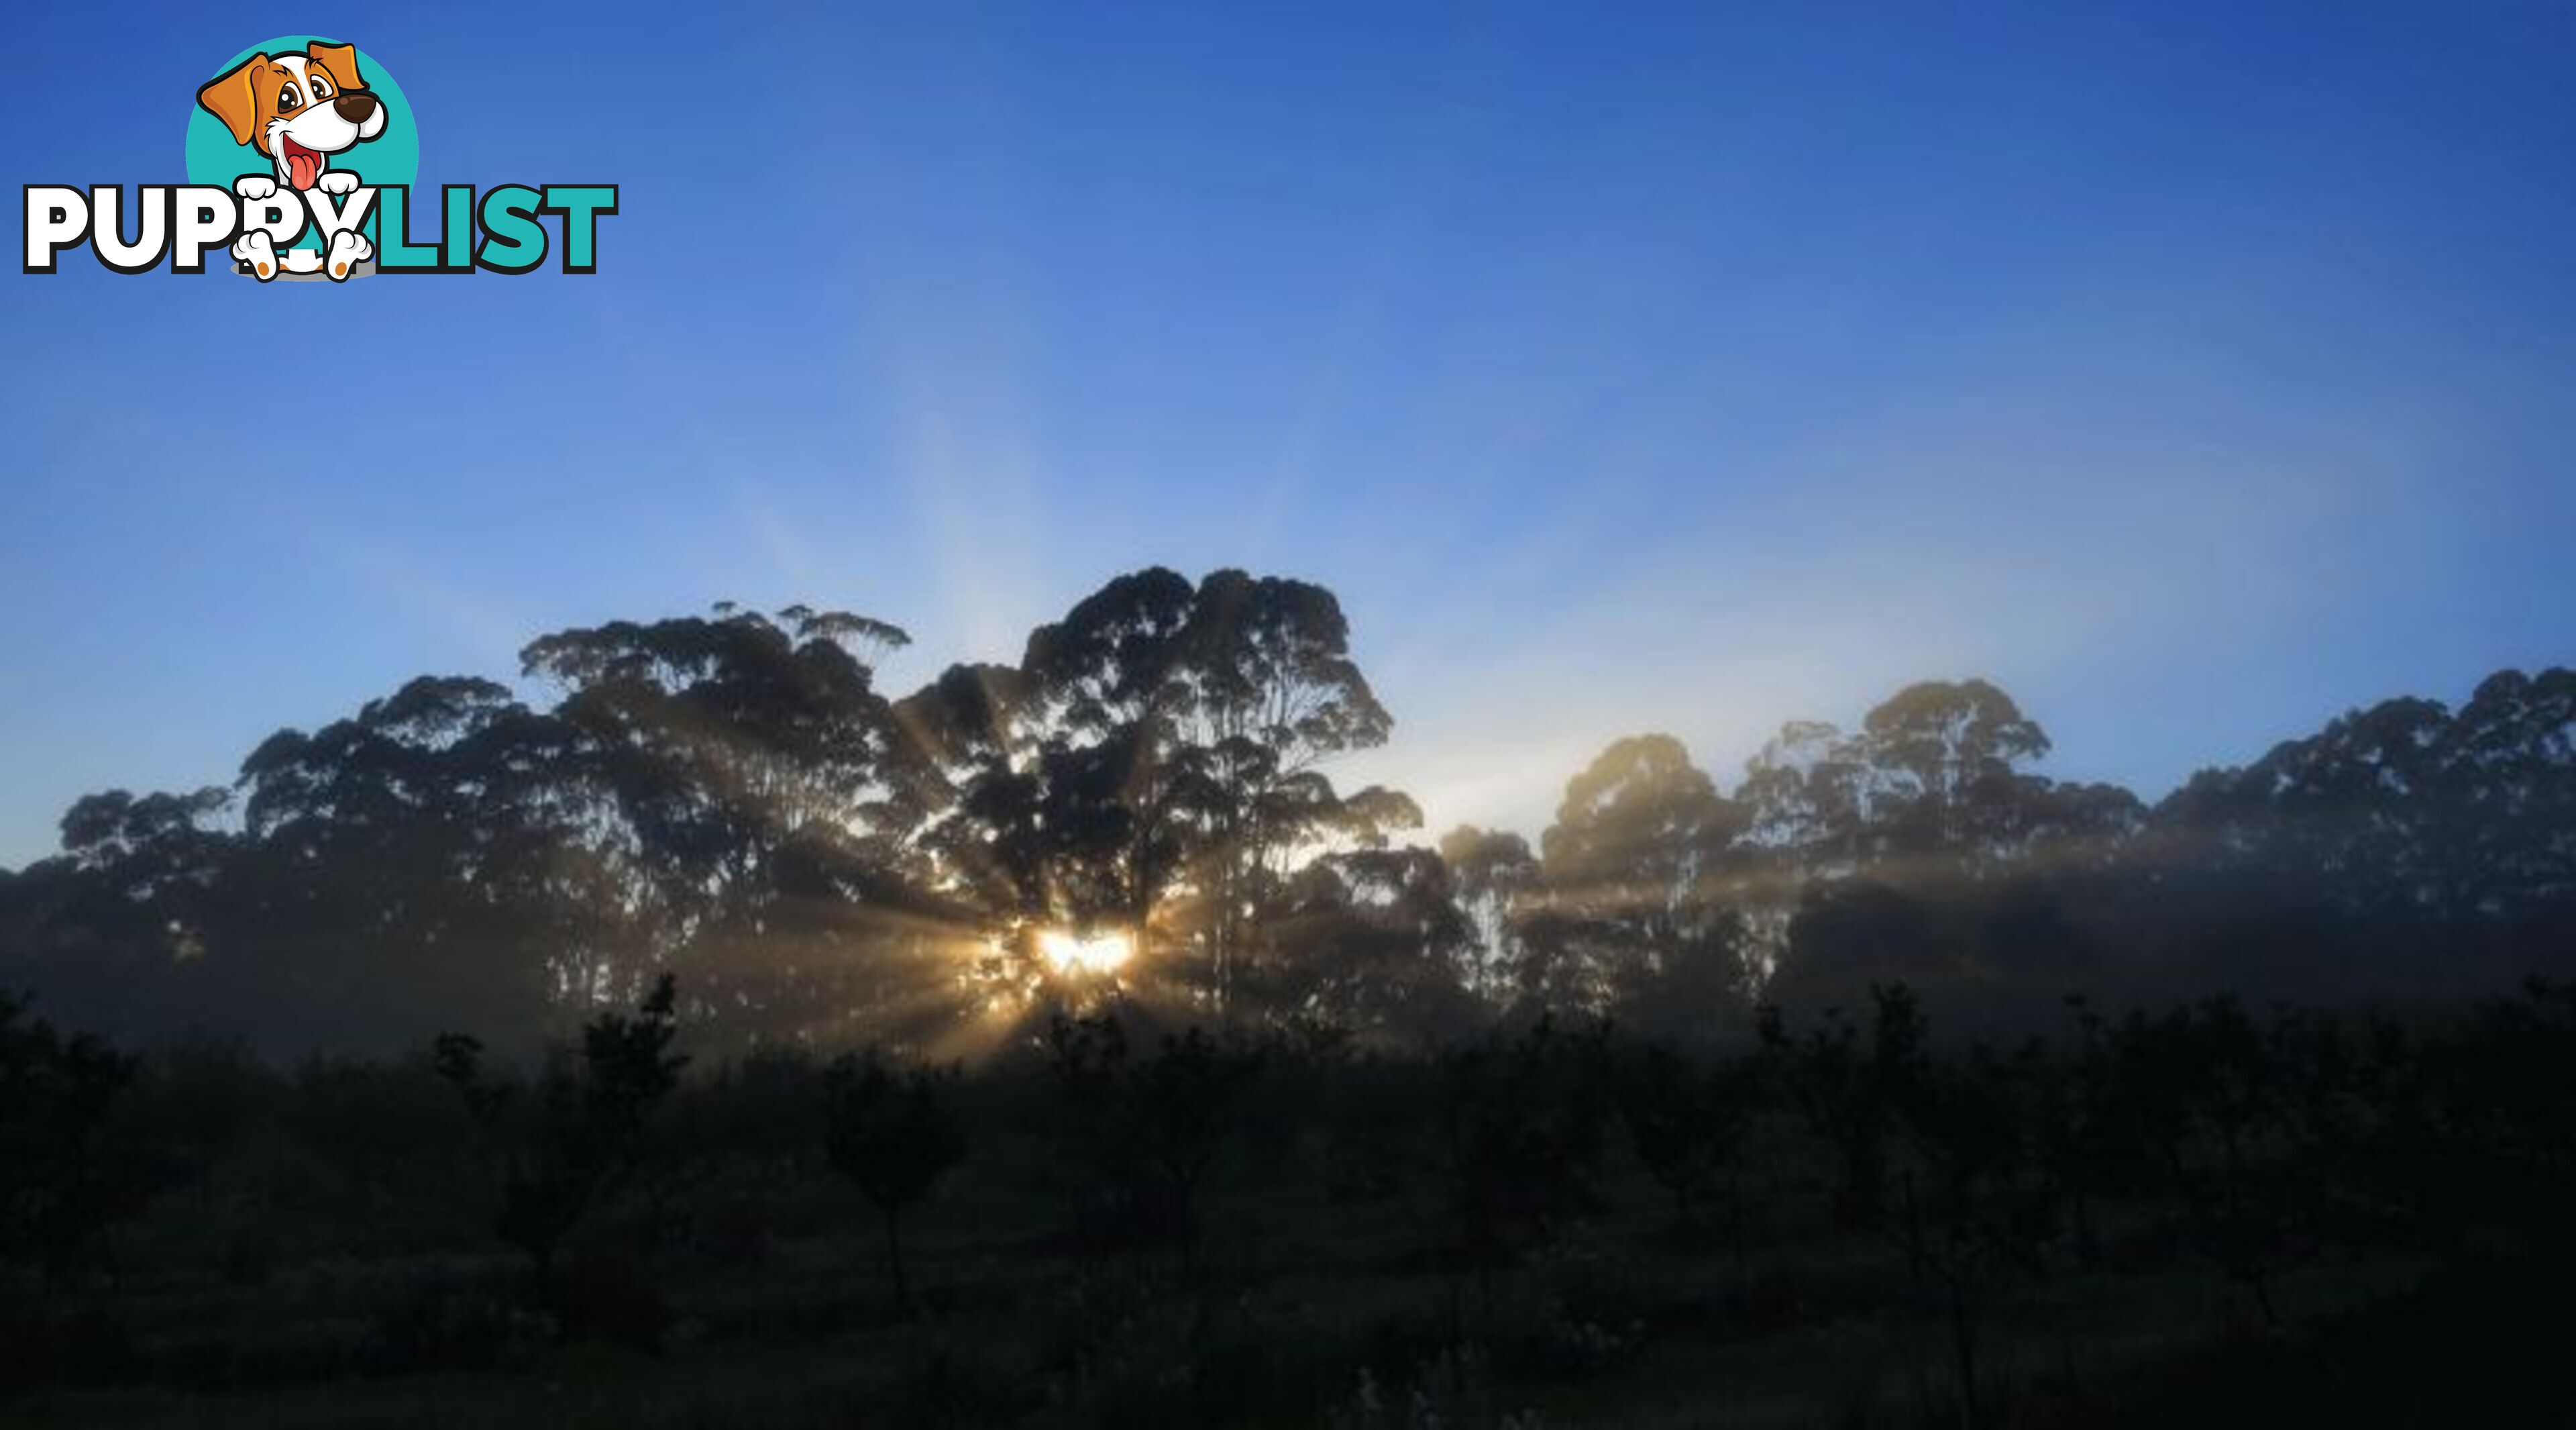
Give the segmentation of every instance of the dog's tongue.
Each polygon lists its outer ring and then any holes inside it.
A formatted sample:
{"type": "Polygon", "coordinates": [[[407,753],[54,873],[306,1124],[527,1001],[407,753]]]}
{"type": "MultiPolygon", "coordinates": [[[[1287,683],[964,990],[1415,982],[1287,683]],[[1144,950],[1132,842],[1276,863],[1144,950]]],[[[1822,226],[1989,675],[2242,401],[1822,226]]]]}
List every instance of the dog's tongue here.
{"type": "Polygon", "coordinates": [[[320,154],[302,150],[290,150],[286,155],[292,187],[298,190],[310,190],[317,180],[322,160],[320,154]]]}

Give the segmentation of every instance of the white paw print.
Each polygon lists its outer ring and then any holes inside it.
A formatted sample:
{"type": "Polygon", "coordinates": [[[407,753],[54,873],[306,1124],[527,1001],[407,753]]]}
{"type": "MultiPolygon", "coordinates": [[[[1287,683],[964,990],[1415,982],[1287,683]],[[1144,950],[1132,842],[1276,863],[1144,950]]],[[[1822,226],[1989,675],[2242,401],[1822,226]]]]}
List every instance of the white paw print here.
{"type": "Polygon", "coordinates": [[[329,276],[335,281],[344,281],[354,270],[358,263],[373,256],[374,250],[370,242],[354,230],[345,230],[332,236],[329,246],[326,266],[329,276]]]}
{"type": "Polygon", "coordinates": [[[325,193],[335,195],[346,195],[360,186],[359,174],[351,171],[327,170],[318,177],[316,184],[325,193]]]}
{"type": "Polygon", "coordinates": [[[250,264],[254,275],[264,282],[271,280],[278,274],[280,268],[270,234],[264,229],[253,229],[238,237],[231,246],[231,254],[236,259],[250,264]]]}
{"type": "Polygon", "coordinates": [[[265,200],[275,195],[278,187],[272,177],[246,173],[235,180],[234,191],[242,198],[248,200],[265,200]]]}

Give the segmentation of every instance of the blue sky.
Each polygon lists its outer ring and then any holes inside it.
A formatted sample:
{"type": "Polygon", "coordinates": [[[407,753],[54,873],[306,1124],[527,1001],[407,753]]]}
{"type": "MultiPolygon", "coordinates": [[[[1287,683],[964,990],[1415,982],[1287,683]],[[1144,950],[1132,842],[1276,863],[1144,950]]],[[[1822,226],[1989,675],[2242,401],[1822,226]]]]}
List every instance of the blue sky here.
{"type": "Polygon", "coordinates": [[[2004,683],[2059,741],[2052,772],[2163,789],[2385,693],[2460,697],[2485,670],[2576,659],[2576,184],[2576,11],[2564,6],[934,5],[684,8],[650,5],[362,10],[35,6],[14,27],[35,63],[0,95],[22,182],[173,182],[195,86],[236,49],[274,33],[341,34],[392,68],[420,116],[423,182],[616,181],[595,277],[374,278],[342,287],[104,273],[84,251],[54,277],[0,277],[0,864],[43,854],[62,806],[88,789],[217,783],[271,729],[323,722],[420,671],[510,674],[528,636],[572,623],[805,599],[897,620],[920,641],[887,675],[905,688],[951,658],[1010,658],[1024,632],[1112,573],[1150,562],[1300,574],[1337,589],[1399,729],[1355,774],[1413,786],[1433,817],[1538,826],[1578,763],[1619,733],[1667,728],[1724,778],[1784,718],[1852,719],[1904,680],[1978,672],[2004,683]],[[757,215],[740,239],[718,239],[717,209],[757,215]]]}

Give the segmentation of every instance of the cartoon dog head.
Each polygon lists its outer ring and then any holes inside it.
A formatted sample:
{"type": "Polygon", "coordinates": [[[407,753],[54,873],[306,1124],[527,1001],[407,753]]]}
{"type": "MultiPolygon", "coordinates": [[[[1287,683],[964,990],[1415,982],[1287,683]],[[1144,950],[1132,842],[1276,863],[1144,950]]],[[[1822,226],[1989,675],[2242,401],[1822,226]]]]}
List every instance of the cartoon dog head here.
{"type": "Polygon", "coordinates": [[[250,144],[273,161],[279,180],[300,191],[312,188],[332,156],[379,136],[386,122],[386,107],[366,86],[353,46],[313,42],[300,54],[255,54],[236,69],[200,87],[198,103],[225,123],[238,144],[250,144]]]}

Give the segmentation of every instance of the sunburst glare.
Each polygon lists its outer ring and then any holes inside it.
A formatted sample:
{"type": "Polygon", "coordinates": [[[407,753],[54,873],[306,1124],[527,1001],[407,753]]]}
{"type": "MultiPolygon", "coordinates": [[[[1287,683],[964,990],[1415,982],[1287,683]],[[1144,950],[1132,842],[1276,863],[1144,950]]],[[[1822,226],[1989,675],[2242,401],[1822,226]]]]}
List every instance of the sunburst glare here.
{"type": "Polygon", "coordinates": [[[1050,929],[1038,933],[1036,944],[1041,955],[1056,972],[1065,975],[1104,975],[1115,971],[1128,962],[1134,952],[1132,942],[1126,935],[1115,933],[1078,935],[1068,930],[1050,929]]]}

